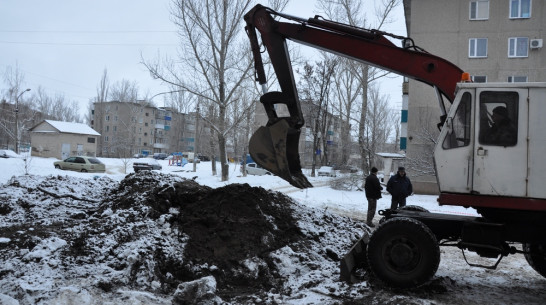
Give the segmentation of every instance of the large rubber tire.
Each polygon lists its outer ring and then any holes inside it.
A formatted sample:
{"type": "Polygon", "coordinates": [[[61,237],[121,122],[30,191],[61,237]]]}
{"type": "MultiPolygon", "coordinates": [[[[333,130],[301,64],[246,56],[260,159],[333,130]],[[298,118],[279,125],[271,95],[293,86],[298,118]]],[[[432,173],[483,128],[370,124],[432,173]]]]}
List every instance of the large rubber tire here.
{"type": "Polygon", "coordinates": [[[368,244],[367,255],[368,263],[373,274],[379,279],[389,286],[397,288],[410,288],[419,286],[429,281],[436,272],[438,268],[440,260],[440,251],[438,243],[435,236],[429,228],[421,222],[414,219],[403,217],[398,217],[387,220],[379,226],[373,233],[368,244]]]}
{"type": "Polygon", "coordinates": [[[61,166],[59,165],[55,165],[56,170],[57,169],[61,169],[61,166]]]}
{"type": "Polygon", "coordinates": [[[530,243],[532,244],[523,244],[523,251],[528,252],[524,255],[529,265],[537,272],[544,277],[546,277],[546,244],[536,244],[530,243]]]}

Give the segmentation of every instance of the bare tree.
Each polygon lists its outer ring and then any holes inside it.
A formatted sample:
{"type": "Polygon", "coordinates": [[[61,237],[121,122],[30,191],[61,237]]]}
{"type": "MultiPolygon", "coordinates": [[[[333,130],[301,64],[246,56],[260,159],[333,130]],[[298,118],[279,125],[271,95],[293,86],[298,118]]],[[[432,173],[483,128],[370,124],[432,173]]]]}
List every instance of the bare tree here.
{"type": "Polygon", "coordinates": [[[300,82],[302,94],[306,104],[307,110],[306,127],[311,130],[313,141],[313,152],[317,152],[320,148],[322,152],[319,162],[317,162],[317,154],[313,153],[312,168],[310,175],[315,176],[315,169],[316,165],[324,165],[329,163],[329,155],[327,139],[327,133],[333,122],[332,108],[330,98],[330,93],[333,74],[337,63],[336,59],[326,56],[323,61],[317,62],[313,66],[307,62],[300,73],[302,78],[300,82]]]}
{"type": "Polygon", "coordinates": [[[338,161],[339,164],[347,164],[350,156],[353,141],[351,135],[353,126],[358,126],[359,118],[355,114],[359,112],[356,111],[356,105],[361,93],[361,85],[354,76],[350,68],[354,63],[353,61],[345,58],[341,58],[335,72],[336,76],[334,79],[335,83],[335,86],[333,94],[338,103],[337,108],[337,112],[339,113],[341,126],[340,129],[340,148],[341,152],[338,161]]]}
{"type": "MultiPolygon", "coordinates": [[[[320,9],[326,14],[328,18],[359,27],[380,29],[384,25],[392,21],[390,15],[394,8],[401,4],[401,0],[390,0],[370,1],[375,3],[374,22],[366,18],[364,8],[364,1],[358,0],[341,0],[335,1],[323,0],[319,0],[317,4],[320,9]]],[[[367,151],[366,128],[368,101],[368,85],[373,81],[388,74],[389,73],[365,64],[353,65],[344,66],[358,82],[358,86],[356,88],[354,82],[345,82],[342,84],[348,86],[345,90],[351,92],[358,88],[362,92],[357,96],[361,97],[361,111],[358,120],[358,140],[361,157],[361,168],[367,173],[369,163],[366,161],[367,151]]],[[[340,107],[340,110],[348,111],[353,105],[352,100],[346,100],[345,107],[340,107]]],[[[341,98],[353,98],[355,94],[340,95],[341,98]]],[[[347,118],[349,113],[341,116],[347,118]]]]}
{"type": "Polygon", "coordinates": [[[129,102],[133,103],[138,101],[138,95],[139,89],[137,84],[134,80],[133,82],[124,79],[115,83],[109,88],[109,92],[108,96],[110,100],[114,101],[118,101],[123,103],[125,102],[129,102]]]}
{"type": "MultiPolygon", "coordinates": [[[[143,62],[152,76],[180,89],[191,93],[202,99],[204,106],[213,104],[216,109],[214,120],[209,117],[204,117],[210,127],[216,134],[221,165],[222,181],[227,181],[229,176],[226,149],[227,136],[235,126],[241,122],[245,115],[244,111],[237,117],[233,117],[232,108],[239,97],[239,89],[252,79],[253,67],[249,57],[249,45],[242,30],[243,15],[249,10],[253,0],[237,0],[231,1],[209,0],[204,3],[200,1],[173,0],[171,10],[174,22],[178,27],[181,40],[181,48],[178,61],[166,60],[162,66],[157,62],[143,62]]],[[[285,1],[274,1],[281,4],[285,1]]]]}
{"type": "Polygon", "coordinates": [[[8,89],[3,93],[2,104],[2,112],[0,116],[0,134],[2,145],[8,148],[11,146],[15,147],[18,138],[21,134],[16,126],[15,111],[16,113],[16,104],[18,96],[26,89],[23,88],[24,82],[24,76],[18,68],[18,65],[15,68],[7,67],[3,78],[8,89]]]}
{"type": "MultiPolygon", "coordinates": [[[[97,94],[95,98],[91,101],[90,100],[89,122],[96,119],[95,126],[103,126],[105,118],[105,107],[100,106],[95,108],[93,105],[95,103],[102,104],[108,102],[109,86],[108,74],[106,69],[104,69],[103,74],[99,83],[97,87],[97,94]],[[91,115],[91,110],[94,109],[94,115],[91,115]]],[[[98,150],[99,156],[102,156],[105,151],[108,152],[109,150],[107,144],[102,136],[98,138],[98,150]]]]}
{"type": "Polygon", "coordinates": [[[388,107],[388,100],[385,95],[381,95],[377,86],[372,86],[369,91],[369,102],[367,110],[367,117],[365,139],[366,156],[367,168],[371,168],[373,166],[378,164],[376,153],[384,149],[386,143],[391,135],[392,130],[391,128],[390,111],[388,107]]]}
{"type": "Polygon", "coordinates": [[[438,116],[437,111],[433,110],[429,107],[422,107],[419,111],[414,113],[417,117],[417,125],[411,139],[416,145],[420,145],[421,147],[418,154],[408,155],[405,161],[408,166],[412,168],[412,175],[417,176],[436,176],[436,171],[433,160],[433,152],[437,142],[439,131],[435,123],[438,116]]]}

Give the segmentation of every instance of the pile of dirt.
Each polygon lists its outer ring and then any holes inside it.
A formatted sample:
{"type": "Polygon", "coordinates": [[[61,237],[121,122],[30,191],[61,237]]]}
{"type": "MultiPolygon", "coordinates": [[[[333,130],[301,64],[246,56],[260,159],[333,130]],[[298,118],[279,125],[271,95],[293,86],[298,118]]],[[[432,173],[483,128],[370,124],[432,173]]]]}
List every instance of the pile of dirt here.
{"type": "MultiPolygon", "coordinates": [[[[244,184],[232,184],[215,189],[200,185],[193,180],[183,179],[177,182],[161,183],[165,177],[156,173],[143,171],[139,173],[128,175],[104,201],[99,213],[103,213],[108,207],[118,214],[123,210],[141,210],[147,217],[158,220],[163,215],[169,215],[167,222],[175,230],[183,235],[184,249],[179,255],[170,255],[158,247],[153,255],[157,265],[156,272],[164,288],[173,290],[180,283],[195,280],[212,275],[217,282],[219,294],[230,294],[234,290],[251,294],[265,289],[280,288],[282,282],[269,266],[273,265],[269,253],[301,240],[303,235],[297,225],[292,210],[293,201],[283,194],[244,184]]],[[[138,234],[134,234],[133,238],[138,238],[138,234]]]]}
{"type": "Polygon", "coordinates": [[[170,299],[175,304],[210,304],[227,301],[236,304],[278,304],[280,297],[303,298],[301,291],[317,290],[319,294],[332,295],[335,299],[348,292],[339,289],[338,277],[339,259],[362,233],[362,226],[350,220],[322,211],[305,208],[283,194],[244,184],[232,184],[214,189],[182,177],[147,171],[127,175],[120,183],[109,178],[87,179],[61,177],[17,177],[4,186],[0,196],[6,199],[0,207],[1,235],[0,252],[5,261],[0,266],[0,289],[16,299],[25,299],[29,305],[44,300],[60,303],[65,299],[86,298],[88,293],[97,298],[123,300],[118,291],[137,290],[170,299]],[[77,284],[80,289],[59,291],[56,287],[63,287],[77,284]]]}

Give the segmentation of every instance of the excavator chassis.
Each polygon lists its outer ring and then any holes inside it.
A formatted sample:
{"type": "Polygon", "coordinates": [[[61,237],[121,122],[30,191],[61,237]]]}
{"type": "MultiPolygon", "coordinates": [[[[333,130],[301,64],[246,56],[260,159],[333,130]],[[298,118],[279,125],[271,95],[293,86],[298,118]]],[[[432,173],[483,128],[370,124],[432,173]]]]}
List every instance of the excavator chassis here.
{"type": "Polygon", "coordinates": [[[516,249],[511,243],[521,243],[526,248],[542,248],[546,243],[546,224],[542,221],[530,226],[527,222],[499,220],[493,221],[481,217],[441,214],[418,210],[383,210],[379,213],[384,216],[379,226],[370,234],[366,233],[356,242],[342,259],[340,265],[340,279],[349,283],[354,283],[361,280],[356,271],[365,270],[390,286],[400,288],[410,288],[419,286],[427,282],[435,273],[439,264],[439,246],[455,246],[464,251],[474,252],[483,257],[499,259],[494,265],[483,265],[466,262],[472,266],[495,269],[503,258],[510,254],[521,253],[526,254],[526,260],[534,260],[533,268],[542,274],[546,272],[546,258],[543,254],[531,253],[516,249]]]}

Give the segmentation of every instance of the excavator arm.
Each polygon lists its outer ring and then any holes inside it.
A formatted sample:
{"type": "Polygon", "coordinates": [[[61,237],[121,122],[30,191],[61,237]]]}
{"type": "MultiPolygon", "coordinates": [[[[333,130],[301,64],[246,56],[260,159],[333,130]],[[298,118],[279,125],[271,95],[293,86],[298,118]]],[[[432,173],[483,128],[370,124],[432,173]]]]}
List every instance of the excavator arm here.
{"type": "Polygon", "coordinates": [[[414,45],[412,39],[392,36],[403,40],[403,47],[398,47],[386,38],[387,33],[359,28],[323,19],[319,17],[304,19],[276,12],[261,5],[257,5],[244,16],[246,23],[245,28],[250,39],[255,65],[257,80],[264,88],[264,94],[260,100],[264,107],[268,118],[267,126],[262,126],[251,138],[249,145],[250,154],[257,163],[297,187],[304,188],[312,186],[301,172],[298,148],[300,130],[304,123],[287,46],[286,39],[323,50],[408,77],[430,85],[436,89],[443,118],[446,114],[442,95],[451,103],[454,99],[457,82],[461,80],[462,70],[450,62],[426,52],[414,45]],[[260,34],[262,42],[266,49],[278,80],[281,92],[265,92],[266,78],[257,35],[257,30],[260,34]],[[275,110],[275,104],[286,104],[290,117],[279,117],[275,110]],[[291,22],[276,21],[274,17],[279,17],[291,22]]]}

